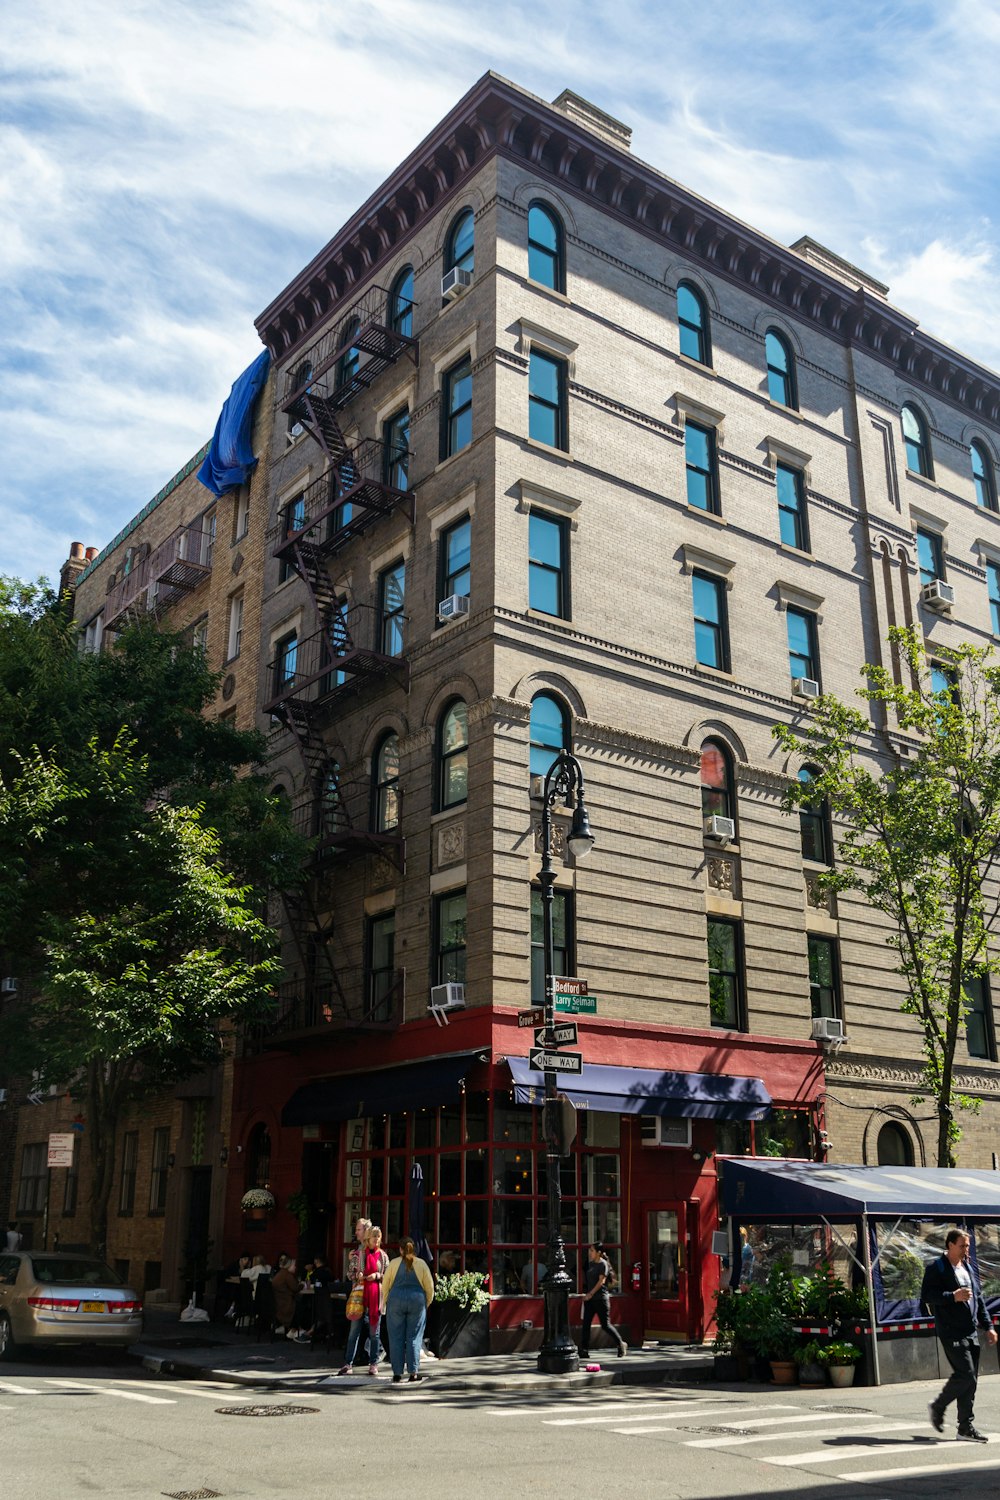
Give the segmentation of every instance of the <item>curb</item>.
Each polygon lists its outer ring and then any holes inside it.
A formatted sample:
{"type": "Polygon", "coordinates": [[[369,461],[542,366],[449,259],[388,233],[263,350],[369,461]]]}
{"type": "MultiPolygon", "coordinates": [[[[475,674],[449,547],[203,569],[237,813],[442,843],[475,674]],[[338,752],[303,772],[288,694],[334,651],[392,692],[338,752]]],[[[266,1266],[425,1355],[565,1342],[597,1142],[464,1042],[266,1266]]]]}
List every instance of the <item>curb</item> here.
{"type": "MultiPolygon", "coordinates": [[[[603,1387],[618,1385],[698,1384],[712,1380],[712,1361],[689,1363],[682,1370],[674,1363],[650,1363],[562,1375],[546,1375],[529,1372],[495,1376],[450,1375],[444,1371],[427,1371],[427,1385],[442,1391],[521,1391],[529,1389],[565,1389],[603,1387]]],[[[249,1372],[207,1367],[180,1359],[144,1353],[135,1353],[143,1367],[153,1373],[219,1381],[237,1386],[255,1387],[287,1384],[292,1388],[295,1382],[285,1380],[280,1372],[253,1371],[249,1372]]],[[[345,1389],[392,1387],[390,1382],[359,1376],[341,1378],[345,1389]]],[[[311,1382],[326,1377],[318,1375],[303,1376],[301,1380],[311,1382]]]]}

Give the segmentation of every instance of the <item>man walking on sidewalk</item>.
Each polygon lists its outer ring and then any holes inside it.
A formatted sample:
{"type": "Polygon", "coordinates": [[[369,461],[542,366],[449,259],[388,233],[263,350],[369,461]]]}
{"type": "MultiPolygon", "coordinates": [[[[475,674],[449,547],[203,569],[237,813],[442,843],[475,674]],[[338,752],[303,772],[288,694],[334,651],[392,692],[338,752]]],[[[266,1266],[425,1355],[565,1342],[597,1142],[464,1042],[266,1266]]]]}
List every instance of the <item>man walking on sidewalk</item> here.
{"type": "Polygon", "coordinates": [[[973,1418],[980,1352],[977,1328],[984,1330],[989,1344],[996,1345],[997,1339],[978,1284],[968,1261],[969,1237],[960,1229],[952,1229],[947,1233],[945,1254],[926,1266],[921,1291],[921,1302],[935,1319],[937,1335],[953,1372],[937,1399],[928,1408],[931,1424],[937,1432],[944,1432],[944,1411],[953,1400],[957,1402],[958,1440],[986,1443],[987,1437],[976,1429],[973,1418]]]}

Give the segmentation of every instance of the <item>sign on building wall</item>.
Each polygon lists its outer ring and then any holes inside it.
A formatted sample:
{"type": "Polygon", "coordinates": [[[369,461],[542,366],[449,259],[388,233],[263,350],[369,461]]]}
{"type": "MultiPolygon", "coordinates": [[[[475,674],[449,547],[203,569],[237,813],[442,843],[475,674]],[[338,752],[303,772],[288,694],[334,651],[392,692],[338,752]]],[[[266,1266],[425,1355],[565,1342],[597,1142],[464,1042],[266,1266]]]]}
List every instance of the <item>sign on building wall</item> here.
{"type": "Polygon", "coordinates": [[[74,1145],[76,1137],[74,1131],[65,1133],[53,1133],[49,1135],[48,1140],[47,1167],[52,1168],[72,1168],[74,1160],[74,1145]]]}

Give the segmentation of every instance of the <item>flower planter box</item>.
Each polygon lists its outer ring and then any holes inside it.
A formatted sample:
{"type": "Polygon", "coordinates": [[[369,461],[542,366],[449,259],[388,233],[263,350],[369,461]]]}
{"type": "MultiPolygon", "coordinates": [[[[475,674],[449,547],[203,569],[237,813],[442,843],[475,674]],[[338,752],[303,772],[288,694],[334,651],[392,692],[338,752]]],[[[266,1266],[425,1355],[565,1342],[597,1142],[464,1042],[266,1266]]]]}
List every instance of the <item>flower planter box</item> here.
{"type": "Polygon", "coordinates": [[[846,1388],[854,1385],[856,1368],[855,1364],[843,1365],[830,1364],[828,1369],[831,1385],[837,1388],[846,1388]]]}
{"type": "Polygon", "coordinates": [[[489,1354],[489,1309],[485,1308],[478,1312],[470,1313],[456,1303],[434,1301],[428,1311],[427,1334],[431,1349],[439,1359],[476,1357],[489,1354]]]}

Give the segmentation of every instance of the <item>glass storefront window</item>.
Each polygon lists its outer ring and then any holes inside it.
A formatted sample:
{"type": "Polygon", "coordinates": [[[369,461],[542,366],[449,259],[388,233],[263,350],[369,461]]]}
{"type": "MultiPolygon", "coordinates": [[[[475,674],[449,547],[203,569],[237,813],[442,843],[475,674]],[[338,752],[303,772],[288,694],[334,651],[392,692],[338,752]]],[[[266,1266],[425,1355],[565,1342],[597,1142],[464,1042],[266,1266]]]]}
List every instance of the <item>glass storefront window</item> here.
{"type": "Polygon", "coordinates": [[[587,1197],[616,1197],[620,1196],[619,1159],[618,1155],[586,1155],[581,1158],[581,1166],[583,1175],[582,1194],[587,1197]]]}
{"type": "Polygon", "coordinates": [[[466,1111],[465,1138],[466,1143],[484,1142],[489,1140],[489,1096],[481,1092],[466,1095],[465,1107],[466,1111]]]}
{"type": "Polygon", "coordinates": [[[399,1114],[390,1117],[389,1145],[391,1149],[396,1150],[405,1149],[407,1145],[407,1115],[399,1114]]]}
{"type": "Polygon", "coordinates": [[[462,1218],[462,1205],[460,1201],[441,1201],[438,1210],[439,1217],[438,1240],[442,1245],[461,1244],[462,1240],[461,1222],[462,1218]]]}
{"type": "Polygon", "coordinates": [[[493,1151],[493,1193],[498,1194],[522,1194],[528,1196],[534,1194],[533,1157],[529,1150],[505,1149],[493,1151]]]}
{"type": "Polygon", "coordinates": [[[461,1105],[442,1107],[440,1111],[440,1145],[445,1146],[454,1146],[462,1144],[463,1138],[461,1112],[461,1105]]]}
{"type": "Polygon", "coordinates": [[[417,1112],[414,1118],[414,1145],[415,1149],[432,1148],[437,1145],[436,1136],[437,1110],[433,1109],[424,1109],[417,1112]]]}
{"type": "Polygon", "coordinates": [[[484,1201],[467,1201],[465,1206],[466,1224],[466,1242],[473,1245],[485,1245],[488,1237],[488,1204],[484,1201]]]}
{"type": "Polygon", "coordinates": [[[810,1115],[802,1110],[773,1109],[769,1119],[755,1122],[754,1129],[755,1152],[757,1156],[812,1159],[810,1115]]]}
{"type": "Polygon", "coordinates": [[[440,1197],[460,1196],[463,1190],[462,1179],[462,1152],[443,1154],[439,1157],[440,1174],[440,1197]]]}
{"type": "Polygon", "coordinates": [[[465,1156],[466,1188],[466,1195],[470,1197],[487,1194],[488,1190],[487,1163],[487,1150],[481,1149],[468,1151],[465,1156]]]}
{"type": "Polygon", "coordinates": [[[715,1149],[717,1155],[749,1155],[751,1151],[751,1130],[749,1122],[740,1121],[719,1120],[715,1121],[715,1149]]]}
{"type": "Polygon", "coordinates": [[[530,1107],[516,1106],[497,1102],[494,1114],[494,1139],[499,1143],[510,1141],[519,1142],[530,1142],[533,1136],[534,1110],[530,1107]]]}
{"type": "Polygon", "coordinates": [[[501,1245],[517,1244],[530,1245],[533,1239],[533,1214],[534,1204],[531,1198],[522,1199],[499,1199],[494,1201],[494,1240],[501,1245]]]}
{"type": "Polygon", "coordinates": [[[619,1115],[596,1111],[579,1111],[577,1117],[579,1138],[586,1146],[617,1151],[620,1147],[621,1121],[619,1115]]]}
{"type": "Polygon", "coordinates": [[[408,1192],[408,1183],[407,1160],[401,1156],[390,1156],[388,1160],[389,1164],[389,1180],[388,1191],[391,1196],[400,1196],[408,1192]]]}
{"type": "Polygon", "coordinates": [[[621,1239],[621,1227],[620,1210],[618,1204],[602,1201],[584,1200],[581,1205],[581,1238],[587,1246],[596,1240],[608,1245],[618,1244],[621,1239]]]}

